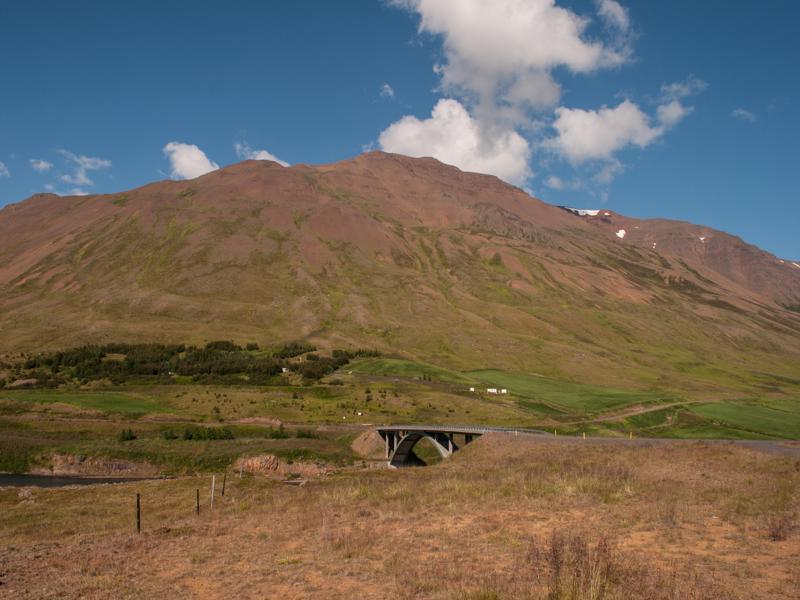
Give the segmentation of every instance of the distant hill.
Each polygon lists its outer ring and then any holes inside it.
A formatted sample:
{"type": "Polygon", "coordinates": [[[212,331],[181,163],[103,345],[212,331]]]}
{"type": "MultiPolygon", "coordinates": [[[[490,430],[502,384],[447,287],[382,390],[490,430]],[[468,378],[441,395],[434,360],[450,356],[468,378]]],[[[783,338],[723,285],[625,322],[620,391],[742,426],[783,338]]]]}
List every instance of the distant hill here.
{"type": "Polygon", "coordinates": [[[331,165],[284,167],[269,161],[246,161],[189,181],[163,181],[118,194],[74,197],[41,194],[0,210],[0,350],[7,352],[65,347],[87,342],[127,341],[198,342],[220,339],[267,344],[306,339],[321,347],[368,347],[457,369],[500,368],[600,384],[673,388],[702,393],[748,393],[800,385],[800,267],[711,228],[667,220],[637,220],[603,210],[581,215],[540,201],[494,177],[464,172],[436,161],[374,152],[331,165]]]}

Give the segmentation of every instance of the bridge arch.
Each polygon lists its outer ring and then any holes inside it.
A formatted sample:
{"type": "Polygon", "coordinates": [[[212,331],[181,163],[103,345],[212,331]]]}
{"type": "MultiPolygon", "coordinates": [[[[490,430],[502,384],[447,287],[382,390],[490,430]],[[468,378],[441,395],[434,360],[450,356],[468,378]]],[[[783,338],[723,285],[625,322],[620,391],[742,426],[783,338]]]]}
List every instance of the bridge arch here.
{"type": "Polygon", "coordinates": [[[446,458],[458,449],[451,437],[443,433],[423,431],[410,431],[400,438],[389,459],[389,465],[393,467],[400,467],[426,464],[414,453],[413,449],[418,443],[424,439],[430,440],[432,444],[442,458],[446,458]]]}
{"type": "Polygon", "coordinates": [[[446,458],[460,448],[454,442],[454,435],[463,436],[463,445],[469,444],[476,438],[486,433],[494,432],[543,435],[543,431],[530,429],[517,429],[479,426],[471,425],[387,425],[376,427],[376,431],[385,442],[385,454],[389,467],[401,467],[426,464],[413,452],[414,446],[423,439],[429,439],[442,457],[446,458]]]}

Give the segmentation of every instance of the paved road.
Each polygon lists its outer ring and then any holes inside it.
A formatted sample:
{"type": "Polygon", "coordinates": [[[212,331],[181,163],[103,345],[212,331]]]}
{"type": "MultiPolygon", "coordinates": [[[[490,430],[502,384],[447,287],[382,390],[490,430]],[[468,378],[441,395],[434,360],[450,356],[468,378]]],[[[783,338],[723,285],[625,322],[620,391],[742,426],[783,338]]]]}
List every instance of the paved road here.
{"type": "Polygon", "coordinates": [[[401,425],[374,426],[376,430],[387,431],[425,431],[436,433],[474,434],[478,435],[492,433],[512,434],[516,433],[541,436],[543,441],[570,444],[575,443],[616,446],[621,445],[644,447],[668,444],[693,444],[702,443],[716,445],[731,445],[745,448],[774,455],[793,457],[800,459],[800,441],[784,440],[731,440],[715,439],[711,440],[697,439],[643,438],[635,438],[589,437],[585,439],[577,436],[555,436],[548,432],[535,429],[496,427],[469,425],[456,425],[407,424],[401,425]]]}
{"type": "Polygon", "coordinates": [[[587,444],[615,446],[632,446],[644,447],[673,444],[684,444],[688,445],[701,443],[705,444],[725,446],[725,445],[742,447],[774,455],[793,457],[800,459],[800,441],[788,440],[765,440],[683,439],[655,438],[621,438],[589,437],[584,440],[580,437],[568,436],[558,436],[548,435],[547,442],[570,444],[587,444]]]}

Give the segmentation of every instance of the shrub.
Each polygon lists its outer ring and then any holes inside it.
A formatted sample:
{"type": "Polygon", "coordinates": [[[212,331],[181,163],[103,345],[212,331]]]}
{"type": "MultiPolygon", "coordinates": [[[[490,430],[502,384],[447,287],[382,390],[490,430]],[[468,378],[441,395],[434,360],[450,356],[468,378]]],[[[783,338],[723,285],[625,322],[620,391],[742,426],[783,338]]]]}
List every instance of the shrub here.
{"type": "Polygon", "coordinates": [[[137,437],[132,429],[123,429],[118,436],[118,440],[121,442],[131,441],[137,439],[137,437]]]}
{"type": "Polygon", "coordinates": [[[32,460],[32,449],[20,443],[11,441],[5,441],[0,438],[0,472],[8,472],[16,474],[24,473],[29,470],[32,460]]]}
{"type": "Polygon", "coordinates": [[[315,351],[317,347],[303,342],[289,342],[276,352],[273,354],[277,358],[283,358],[283,359],[295,357],[306,353],[315,351]]]}
{"type": "Polygon", "coordinates": [[[265,438],[270,439],[287,439],[291,436],[285,431],[283,424],[281,423],[277,429],[271,428],[265,432],[265,438]]]}
{"type": "Polygon", "coordinates": [[[233,352],[240,351],[242,348],[230,341],[212,341],[207,343],[205,347],[206,350],[214,351],[229,352],[233,352]]]}
{"type": "Polygon", "coordinates": [[[795,515],[788,511],[768,515],[766,518],[766,523],[767,537],[772,541],[783,541],[787,540],[791,532],[794,528],[795,522],[795,515]]]}
{"type": "Polygon", "coordinates": [[[295,431],[295,432],[293,437],[301,439],[319,439],[319,435],[315,431],[306,429],[299,429],[295,431]]]}
{"type": "Polygon", "coordinates": [[[193,426],[184,428],[183,437],[184,440],[228,440],[235,439],[233,432],[227,427],[204,427],[193,426]]]}

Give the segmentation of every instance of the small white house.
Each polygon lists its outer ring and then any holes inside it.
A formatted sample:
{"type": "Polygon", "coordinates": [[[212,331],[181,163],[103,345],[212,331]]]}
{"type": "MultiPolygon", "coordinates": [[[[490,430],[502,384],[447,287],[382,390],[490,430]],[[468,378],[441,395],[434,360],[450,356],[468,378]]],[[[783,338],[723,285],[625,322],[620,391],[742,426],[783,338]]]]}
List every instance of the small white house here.
{"type": "Polygon", "coordinates": [[[286,367],[282,367],[282,373],[288,373],[289,371],[290,370],[286,367]]]}
{"type": "Polygon", "coordinates": [[[500,390],[500,394],[506,394],[508,393],[507,389],[503,388],[501,389],[500,390]]]}
{"type": "Polygon", "coordinates": [[[498,394],[498,389],[496,388],[487,388],[487,393],[492,394],[498,394]]]}
{"type": "Polygon", "coordinates": [[[475,392],[475,387],[470,387],[469,390],[471,392],[475,392]]]}

